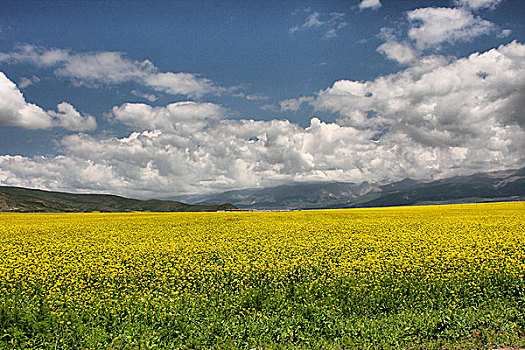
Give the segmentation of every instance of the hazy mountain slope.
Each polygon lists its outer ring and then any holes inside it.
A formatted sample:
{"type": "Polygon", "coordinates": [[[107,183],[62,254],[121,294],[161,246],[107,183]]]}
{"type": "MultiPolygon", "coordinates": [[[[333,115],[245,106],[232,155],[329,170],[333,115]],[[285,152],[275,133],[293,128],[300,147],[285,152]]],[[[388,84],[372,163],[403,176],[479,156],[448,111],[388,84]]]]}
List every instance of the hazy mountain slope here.
{"type": "Polygon", "coordinates": [[[406,205],[436,203],[447,203],[480,201],[503,200],[516,200],[525,199],[525,180],[524,169],[513,170],[488,173],[480,173],[468,176],[458,176],[430,182],[426,183],[406,179],[402,181],[384,186],[380,186],[381,192],[380,196],[366,201],[361,200],[350,206],[383,206],[406,205]]]}
{"type": "Polygon", "coordinates": [[[236,203],[236,206],[243,208],[266,209],[285,209],[294,208],[317,207],[338,202],[345,203],[351,200],[359,197],[374,190],[375,186],[366,182],[361,184],[349,183],[332,182],[330,183],[301,183],[265,188],[228,191],[223,193],[208,195],[182,197],[176,199],[183,199],[192,203],[201,204],[208,204],[222,202],[236,203]]]}
{"type": "Polygon", "coordinates": [[[236,208],[230,204],[201,206],[202,205],[192,205],[174,201],[149,200],[145,201],[112,195],[92,194],[76,194],[38,190],[16,187],[0,186],[0,211],[21,212],[88,212],[92,211],[115,212],[140,211],[212,211],[236,208]]]}
{"type": "Polygon", "coordinates": [[[430,182],[423,182],[411,179],[405,179],[401,181],[387,184],[372,184],[365,182],[361,184],[336,182],[328,183],[300,183],[266,188],[238,190],[208,195],[187,196],[183,199],[192,203],[207,204],[222,202],[229,202],[241,208],[256,209],[325,208],[367,206],[384,206],[478,201],[503,200],[514,200],[525,199],[525,168],[520,169],[476,174],[468,176],[458,176],[430,182]]]}

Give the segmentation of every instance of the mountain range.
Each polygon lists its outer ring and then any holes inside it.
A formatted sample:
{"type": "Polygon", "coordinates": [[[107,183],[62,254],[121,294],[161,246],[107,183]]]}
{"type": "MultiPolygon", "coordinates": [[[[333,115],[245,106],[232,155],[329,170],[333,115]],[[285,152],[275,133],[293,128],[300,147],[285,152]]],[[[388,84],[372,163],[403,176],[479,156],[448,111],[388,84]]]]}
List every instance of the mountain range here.
{"type": "Polygon", "coordinates": [[[244,209],[262,209],[266,210],[287,209],[359,207],[388,206],[426,204],[474,202],[496,201],[505,200],[525,200],[525,168],[519,169],[482,173],[466,176],[458,176],[427,182],[410,179],[389,183],[374,183],[364,182],[359,184],[346,182],[333,182],[299,183],[263,188],[236,190],[213,194],[181,196],[173,198],[187,202],[200,205],[227,202],[244,209]]]}
{"type": "Polygon", "coordinates": [[[182,203],[177,201],[157,200],[142,200],[132,199],[114,195],[96,194],[77,194],[39,190],[18,187],[0,186],[0,211],[9,212],[90,212],[94,211],[109,212],[126,212],[137,211],[170,212],[207,211],[227,210],[236,209],[236,207],[230,204],[210,205],[195,205],[182,203]]]}
{"type": "Polygon", "coordinates": [[[0,211],[17,212],[89,212],[93,211],[110,212],[150,211],[161,212],[214,211],[222,210],[245,209],[273,210],[292,209],[372,207],[426,204],[525,200],[525,168],[519,169],[481,173],[465,176],[458,176],[427,182],[411,179],[388,183],[375,183],[363,182],[359,184],[347,182],[296,183],[272,187],[235,190],[220,193],[178,196],[167,200],[140,200],[105,194],[78,194],[5,186],[0,186],[0,211]]]}

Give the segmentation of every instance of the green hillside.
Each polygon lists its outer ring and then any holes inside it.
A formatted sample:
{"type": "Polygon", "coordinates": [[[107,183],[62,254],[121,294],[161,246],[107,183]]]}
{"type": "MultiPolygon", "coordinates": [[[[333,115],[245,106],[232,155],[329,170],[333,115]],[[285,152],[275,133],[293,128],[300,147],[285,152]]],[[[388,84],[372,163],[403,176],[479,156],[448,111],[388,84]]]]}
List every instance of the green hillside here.
{"type": "Polygon", "coordinates": [[[127,198],[114,195],[96,194],[77,194],[30,189],[17,187],[0,186],[0,211],[9,212],[89,212],[93,211],[110,212],[148,211],[161,212],[179,212],[202,211],[212,211],[233,209],[237,208],[231,204],[209,205],[192,205],[183,203],[176,201],[152,200],[140,200],[127,198]]]}

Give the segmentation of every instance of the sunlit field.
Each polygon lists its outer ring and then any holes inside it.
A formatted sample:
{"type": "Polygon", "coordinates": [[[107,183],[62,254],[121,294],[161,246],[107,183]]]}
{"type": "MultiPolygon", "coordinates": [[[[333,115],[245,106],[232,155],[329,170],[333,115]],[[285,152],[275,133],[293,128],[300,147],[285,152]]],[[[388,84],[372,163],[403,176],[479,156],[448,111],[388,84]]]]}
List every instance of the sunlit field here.
{"type": "Polygon", "coordinates": [[[316,348],[335,349],[358,348],[424,349],[431,348],[492,348],[523,345],[525,341],[525,202],[365,209],[275,212],[75,214],[0,214],[0,348],[90,349],[237,348],[253,349],[316,348]]]}

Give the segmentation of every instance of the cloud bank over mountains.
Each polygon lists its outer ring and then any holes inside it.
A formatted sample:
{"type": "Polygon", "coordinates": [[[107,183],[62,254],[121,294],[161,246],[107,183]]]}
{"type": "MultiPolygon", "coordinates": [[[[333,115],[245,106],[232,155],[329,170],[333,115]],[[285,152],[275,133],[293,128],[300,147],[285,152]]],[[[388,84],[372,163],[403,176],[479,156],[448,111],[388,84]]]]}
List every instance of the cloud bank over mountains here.
{"type": "MultiPolygon", "coordinates": [[[[341,79],[317,92],[260,107],[275,112],[305,113],[304,107],[332,115],[336,119],[330,123],[313,116],[306,127],[285,119],[253,120],[249,116],[241,117],[224,105],[202,101],[203,96],[225,94],[247,100],[264,101],[268,96],[245,93],[234,87],[226,88],[197,74],[182,72],[162,72],[149,60],[132,60],[120,52],[98,52],[78,53],[61,49],[50,49],[29,45],[17,46],[12,52],[0,53],[0,63],[18,64],[23,63],[52,70],[55,76],[73,81],[74,85],[92,87],[132,83],[139,86],[130,93],[146,99],[149,103],[125,103],[114,106],[103,115],[111,123],[127,129],[127,135],[118,137],[98,130],[95,117],[79,111],[68,102],[60,102],[54,110],[46,110],[26,99],[20,90],[41,80],[36,76],[21,78],[18,87],[0,71],[0,125],[31,129],[62,128],[72,132],[57,141],[59,154],[43,156],[0,155],[0,184],[79,192],[107,192],[141,198],[159,198],[185,194],[213,192],[241,188],[271,186],[298,181],[392,181],[406,178],[429,179],[523,166],[525,158],[525,45],[515,40],[483,52],[475,52],[463,58],[439,53],[443,47],[469,41],[484,35],[507,36],[510,31],[482,18],[481,12],[495,10],[500,0],[456,0],[450,8],[420,8],[406,12],[398,27],[383,27],[377,37],[382,41],[375,53],[398,63],[400,71],[366,80],[341,79]],[[154,104],[162,94],[178,96],[174,102],[160,105],[154,104]]],[[[324,39],[336,37],[347,24],[342,13],[323,14],[307,9],[300,13],[308,17],[301,24],[289,29],[289,34],[318,28],[325,33],[324,39]]],[[[364,0],[354,9],[381,11],[381,1],[364,0]]]]}
{"type": "MultiPolygon", "coordinates": [[[[198,193],[256,186],[268,186],[295,181],[331,180],[360,182],[390,179],[443,177],[499,168],[512,167],[525,161],[525,72],[525,45],[513,42],[495,49],[458,59],[440,56],[426,56],[406,69],[368,81],[339,80],[328,88],[297,103],[308,103],[319,111],[327,110],[340,116],[331,124],[312,117],[309,126],[303,127],[285,120],[257,121],[247,119],[233,120],[228,118],[227,109],[212,103],[186,101],[155,107],[145,104],[129,103],[114,107],[108,114],[110,118],[131,128],[129,136],[121,138],[78,134],[66,136],[60,141],[61,156],[49,157],[0,156],[0,180],[3,184],[45,188],[58,190],[105,191],[140,197],[158,197],[187,193],[198,193]]],[[[46,128],[53,117],[59,125],[73,129],[76,121],[83,117],[68,104],[60,104],[57,112],[46,112],[24,101],[18,91],[11,86],[10,93],[18,96],[18,107],[2,106],[2,116],[11,115],[12,121],[27,126],[31,122],[46,128]],[[22,116],[30,114],[23,109],[36,113],[33,119],[24,121],[22,116]],[[20,116],[14,117],[11,111],[18,109],[20,116]]],[[[296,105],[288,103],[286,108],[295,109],[296,105]]]]}

